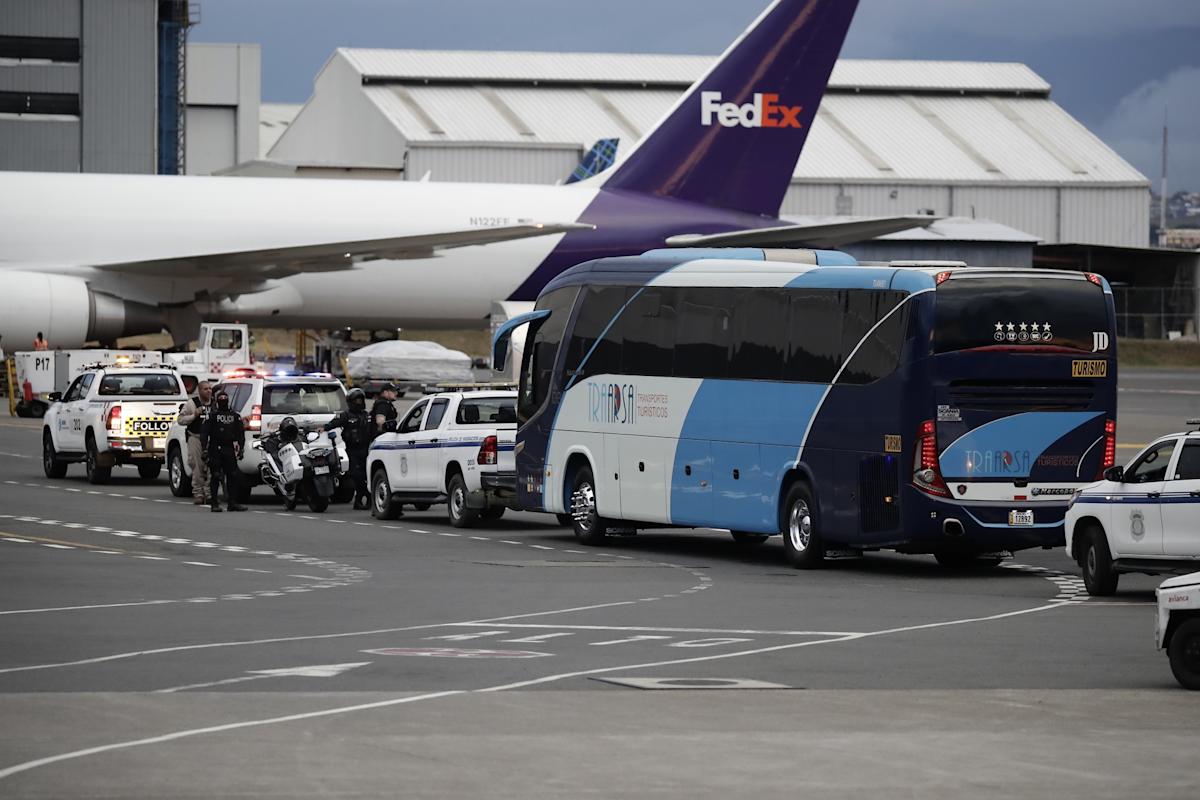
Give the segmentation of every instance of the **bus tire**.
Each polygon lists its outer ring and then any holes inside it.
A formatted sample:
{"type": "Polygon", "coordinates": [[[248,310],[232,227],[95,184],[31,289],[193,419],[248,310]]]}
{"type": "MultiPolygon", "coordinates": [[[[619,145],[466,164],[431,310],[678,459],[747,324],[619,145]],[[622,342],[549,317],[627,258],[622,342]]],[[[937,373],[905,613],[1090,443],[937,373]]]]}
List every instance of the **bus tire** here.
{"type": "Polygon", "coordinates": [[[737,531],[731,531],[732,538],[738,545],[747,546],[753,546],[765,543],[769,537],[767,534],[763,534],[737,531]]]}
{"type": "Polygon", "coordinates": [[[797,569],[814,569],[822,564],[824,557],[824,543],[819,532],[815,513],[816,505],[812,490],[805,482],[796,482],[789,489],[781,512],[781,532],[783,536],[785,553],[787,560],[791,566],[797,569]]]}
{"type": "Polygon", "coordinates": [[[598,513],[595,483],[590,466],[580,466],[575,473],[569,500],[571,526],[578,541],[587,545],[600,545],[608,534],[608,523],[598,513]]]}
{"type": "Polygon", "coordinates": [[[565,527],[572,528],[574,520],[571,514],[567,513],[557,514],[556,519],[560,526],[565,527]]]}
{"type": "Polygon", "coordinates": [[[1083,578],[1088,594],[1094,596],[1110,596],[1116,593],[1120,575],[1113,569],[1111,554],[1104,531],[1094,524],[1088,529],[1083,547],[1082,564],[1083,578]]]}

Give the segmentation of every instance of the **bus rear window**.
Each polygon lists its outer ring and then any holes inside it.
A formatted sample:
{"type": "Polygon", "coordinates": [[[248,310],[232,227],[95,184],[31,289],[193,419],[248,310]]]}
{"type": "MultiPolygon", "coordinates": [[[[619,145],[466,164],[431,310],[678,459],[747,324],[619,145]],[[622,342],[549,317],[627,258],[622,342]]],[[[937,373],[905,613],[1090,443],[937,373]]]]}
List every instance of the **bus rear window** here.
{"type": "Polygon", "coordinates": [[[1107,308],[1102,288],[1085,280],[1012,277],[963,278],[951,280],[937,288],[934,352],[941,353],[982,348],[1003,347],[1016,349],[1045,347],[1064,348],[1086,352],[1093,352],[1093,333],[1109,331],[1107,308]]]}

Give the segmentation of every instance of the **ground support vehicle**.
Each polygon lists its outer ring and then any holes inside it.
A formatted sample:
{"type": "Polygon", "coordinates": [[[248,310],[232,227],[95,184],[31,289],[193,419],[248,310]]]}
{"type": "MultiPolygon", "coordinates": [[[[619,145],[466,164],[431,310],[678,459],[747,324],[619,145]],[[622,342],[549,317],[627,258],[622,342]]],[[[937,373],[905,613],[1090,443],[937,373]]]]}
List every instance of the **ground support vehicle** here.
{"type": "MultiPolygon", "coordinates": [[[[1121,573],[1180,574],[1200,568],[1200,430],[1170,434],[1152,442],[1123,467],[1109,468],[1102,480],[1085,487],[1072,499],[1066,518],[1066,550],[1081,567],[1089,595],[1104,596],[1115,594],[1121,573]]],[[[1200,425],[1200,420],[1188,420],[1188,426],[1200,425]]]]}
{"type": "Polygon", "coordinates": [[[371,482],[373,515],[384,520],[396,517],[405,503],[422,509],[436,503],[446,503],[449,521],[456,527],[470,527],[480,520],[495,520],[502,516],[506,508],[514,507],[516,492],[513,453],[516,424],[516,392],[509,390],[466,390],[437,393],[417,401],[393,431],[380,435],[372,444],[368,458],[368,477],[371,482]]]}
{"type": "MultiPolygon", "coordinates": [[[[341,382],[325,373],[303,375],[245,376],[238,373],[236,377],[225,378],[214,385],[214,394],[223,389],[230,397],[230,408],[242,416],[246,438],[239,464],[245,501],[254,486],[263,483],[260,469],[262,451],[252,446],[262,435],[274,433],[283,419],[291,416],[302,430],[314,431],[329,422],[334,416],[347,408],[345,390],[341,382]]],[[[170,427],[167,445],[168,471],[172,493],[178,497],[191,496],[191,468],[188,464],[185,427],[177,422],[170,427]]],[[[333,502],[347,502],[353,498],[353,485],[348,473],[349,459],[342,458],[333,502]]]]}
{"type": "Polygon", "coordinates": [[[175,368],[164,365],[125,365],[97,364],[84,369],[70,384],[65,394],[51,393],[53,404],[45,414],[43,429],[43,467],[48,478],[63,478],[70,463],[85,462],[88,480],[93,484],[107,483],[113,466],[136,465],[140,476],[150,481],[159,475],[165,458],[167,434],[187,397],[175,368]]]}
{"type": "Polygon", "coordinates": [[[100,349],[78,349],[80,350],[28,351],[13,354],[15,377],[14,391],[16,396],[15,411],[17,416],[41,418],[52,403],[50,395],[54,393],[65,394],[72,381],[82,373],[98,364],[163,364],[163,353],[156,351],[100,349]]]}
{"type": "Polygon", "coordinates": [[[518,391],[517,486],[520,507],[572,516],[578,538],[595,543],[609,532],[651,527],[720,528],[748,545],[782,532],[789,561],[800,568],[819,565],[825,554],[891,549],[906,553],[931,553],[949,567],[998,562],[1004,551],[1061,546],[1067,502],[1076,489],[1098,478],[1115,457],[1116,371],[1113,298],[1107,282],[1099,275],[1049,270],[983,269],[939,261],[864,265],[837,251],[735,249],[662,250],[579,264],[546,285],[533,312],[508,320],[494,335],[493,363],[502,368],[510,334],[528,324],[518,391]]]}
{"type": "Polygon", "coordinates": [[[200,326],[195,350],[170,351],[164,354],[165,362],[175,364],[184,378],[190,393],[196,383],[201,380],[218,381],[234,370],[245,370],[250,372],[254,370],[253,358],[249,348],[249,330],[245,324],[229,324],[207,323],[200,326]]]}
{"type": "Polygon", "coordinates": [[[1159,648],[1167,651],[1173,673],[1180,685],[1189,690],[1200,690],[1200,571],[1164,581],[1156,591],[1157,603],[1156,641],[1159,648]]]}

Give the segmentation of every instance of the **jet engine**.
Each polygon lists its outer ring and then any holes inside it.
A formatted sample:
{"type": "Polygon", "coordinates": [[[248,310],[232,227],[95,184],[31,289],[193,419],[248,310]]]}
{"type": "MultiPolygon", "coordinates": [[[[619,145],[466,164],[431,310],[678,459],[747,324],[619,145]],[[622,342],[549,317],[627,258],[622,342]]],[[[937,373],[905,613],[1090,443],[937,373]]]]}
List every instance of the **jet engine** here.
{"type": "Polygon", "coordinates": [[[37,331],[42,333],[53,348],[74,348],[90,341],[111,342],[121,337],[160,332],[164,326],[164,314],[155,306],[124,300],[91,289],[84,279],[72,276],[0,269],[0,346],[7,352],[30,349],[37,331]]]}

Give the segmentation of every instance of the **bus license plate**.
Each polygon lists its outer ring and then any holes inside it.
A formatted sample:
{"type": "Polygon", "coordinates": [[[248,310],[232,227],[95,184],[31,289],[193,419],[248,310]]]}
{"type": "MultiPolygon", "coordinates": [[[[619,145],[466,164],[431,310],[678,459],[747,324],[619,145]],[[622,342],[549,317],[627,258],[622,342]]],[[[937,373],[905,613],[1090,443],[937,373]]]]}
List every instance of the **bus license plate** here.
{"type": "Polygon", "coordinates": [[[330,466],[315,466],[314,469],[314,475],[325,475],[330,473],[330,466]]]}
{"type": "Polygon", "coordinates": [[[1031,510],[1024,511],[1012,510],[1009,513],[1009,526],[1032,526],[1034,523],[1034,512],[1031,510]]]}

